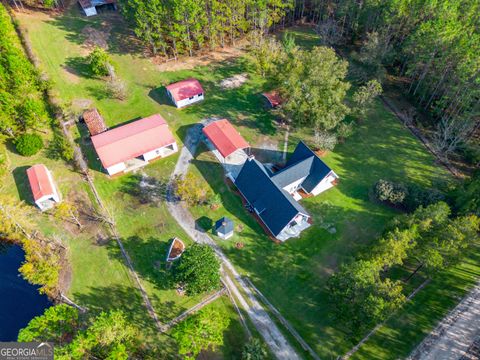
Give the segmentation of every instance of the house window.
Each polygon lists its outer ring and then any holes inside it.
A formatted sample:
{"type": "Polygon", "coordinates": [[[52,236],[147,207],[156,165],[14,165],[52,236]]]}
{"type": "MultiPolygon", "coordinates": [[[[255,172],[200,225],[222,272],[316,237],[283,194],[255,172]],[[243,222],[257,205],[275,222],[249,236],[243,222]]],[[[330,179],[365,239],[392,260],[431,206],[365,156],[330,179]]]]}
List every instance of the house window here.
{"type": "Polygon", "coordinates": [[[200,93],[196,96],[200,97],[203,96],[203,93],[200,93]]]}
{"type": "Polygon", "coordinates": [[[195,96],[193,96],[189,98],[189,100],[193,100],[195,96]]]}
{"type": "Polygon", "coordinates": [[[158,155],[162,152],[160,151],[162,150],[158,149],[154,152],[158,155]]]}

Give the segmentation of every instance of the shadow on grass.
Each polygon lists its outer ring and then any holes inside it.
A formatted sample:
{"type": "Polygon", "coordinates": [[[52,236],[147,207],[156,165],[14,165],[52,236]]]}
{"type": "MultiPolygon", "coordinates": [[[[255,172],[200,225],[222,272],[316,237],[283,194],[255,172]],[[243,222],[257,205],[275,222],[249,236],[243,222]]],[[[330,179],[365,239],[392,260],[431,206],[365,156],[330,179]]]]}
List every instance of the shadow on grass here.
{"type": "MultiPolygon", "coordinates": [[[[93,17],[85,17],[81,10],[74,6],[65,12],[47,22],[61,29],[66,32],[66,39],[71,42],[80,45],[86,45],[90,46],[97,42],[96,40],[91,38],[85,30],[88,27],[92,28],[97,31],[98,35],[108,41],[108,49],[110,53],[119,54],[131,54],[141,56],[144,54],[145,46],[135,35],[129,26],[128,27],[121,15],[116,11],[105,11],[93,17]]],[[[102,45],[99,41],[98,45],[102,45]]]]}
{"type": "Polygon", "coordinates": [[[166,90],[164,86],[150,90],[148,94],[149,97],[156,102],[161,105],[169,105],[173,108],[175,108],[172,101],[171,100],[166,93],[166,90]]]}
{"type": "Polygon", "coordinates": [[[93,78],[94,76],[91,70],[87,59],[84,57],[77,56],[79,57],[73,57],[67,58],[65,62],[64,69],[68,72],[76,76],[80,76],[86,78],[93,78]]]}
{"type": "Polygon", "coordinates": [[[13,177],[16,185],[20,200],[25,202],[30,205],[34,205],[34,200],[29,183],[26,171],[30,166],[21,166],[15,168],[12,172],[13,177]]]}

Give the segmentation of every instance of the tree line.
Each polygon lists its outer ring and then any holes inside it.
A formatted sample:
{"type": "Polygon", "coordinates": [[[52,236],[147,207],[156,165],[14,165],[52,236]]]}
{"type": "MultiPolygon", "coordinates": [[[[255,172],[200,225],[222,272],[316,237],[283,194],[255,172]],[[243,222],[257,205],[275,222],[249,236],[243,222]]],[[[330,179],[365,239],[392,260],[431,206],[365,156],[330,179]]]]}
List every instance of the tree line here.
{"type": "Polygon", "coordinates": [[[147,2],[140,0],[120,0],[121,10],[126,19],[131,23],[136,34],[144,43],[148,45],[154,54],[161,54],[168,57],[176,57],[181,54],[193,55],[194,51],[208,47],[213,48],[235,42],[240,37],[254,30],[265,32],[273,25],[278,23],[284,18],[287,9],[292,8],[293,0],[233,0],[229,1],[221,0],[152,0],[147,2]]]}
{"type": "Polygon", "coordinates": [[[291,22],[301,19],[314,25],[324,44],[338,48],[361,44],[359,58],[370,72],[386,67],[391,72],[408,80],[406,88],[408,93],[415,101],[418,107],[430,113],[435,120],[433,125],[438,129],[438,137],[435,141],[440,152],[447,153],[452,152],[458,146],[455,142],[467,140],[480,125],[479,117],[480,111],[480,3],[475,0],[398,0],[381,2],[374,0],[357,1],[349,0],[295,0],[295,5],[286,18],[291,22]]]}
{"type": "Polygon", "coordinates": [[[38,73],[25,54],[18,39],[16,32],[9,15],[4,6],[0,4],[0,52],[2,55],[0,58],[0,133],[5,136],[10,138],[27,131],[41,128],[48,122],[48,115],[43,96],[44,85],[40,78],[38,73]]]}

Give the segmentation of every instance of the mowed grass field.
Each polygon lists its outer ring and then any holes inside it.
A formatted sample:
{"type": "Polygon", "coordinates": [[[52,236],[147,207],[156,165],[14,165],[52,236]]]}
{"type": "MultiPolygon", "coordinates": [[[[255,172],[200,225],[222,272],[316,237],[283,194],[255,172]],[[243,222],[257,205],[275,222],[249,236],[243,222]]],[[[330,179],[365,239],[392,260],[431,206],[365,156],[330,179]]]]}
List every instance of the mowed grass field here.
{"type": "MultiPolygon", "coordinates": [[[[160,104],[165,100],[157,99],[155,89],[146,90],[147,84],[135,82],[142,80],[155,82],[150,77],[152,70],[139,78],[135,72],[121,71],[135,64],[135,57],[127,55],[127,59],[113,56],[119,71],[128,83],[130,93],[129,102],[120,102],[104,98],[103,80],[69,76],[69,71],[81,73],[83,64],[76,66],[78,59],[86,50],[80,46],[81,32],[86,25],[97,26],[104,20],[97,18],[93,23],[85,22],[74,9],[72,17],[65,15],[66,23],[58,24],[55,19],[41,13],[19,14],[20,23],[24,25],[33,49],[41,63],[41,69],[47,73],[52,81],[56,95],[63,103],[75,110],[79,110],[78,104],[89,100],[99,108],[109,126],[113,126],[158,112],[158,107],[168,107],[171,114],[163,112],[179,141],[183,137],[181,123],[189,124],[197,120],[186,112],[177,124],[171,106],[160,104]],[[71,35],[73,31],[78,35],[78,39],[71,35]],[[67,31],[69,25],[74,27],[67,31]]],[[[208,294],[191,297],[178,295],[169,282],[165,260],[168,247],[172,238],[178,235],[188,246],[192,242],[171,218],[165,206],[141,205],[132,192],[137,185],[135,177],[129,175],[112,179],[103,174],[83,125],[72,126],[72,132],[86,154],[100,195],[114,217],[124,245],[161,321],[167,322],[197,303],[208,294]]],[[[148,315],[142,299],[124,265],[124,260],[115,241],[110,239],[98,239],[90,233],[73,235],[70,245],[72,267],[72,284],[69,294],[74,300],[94,311],[112,308],[122,308],[135,323],[142,328],[146,341],[155,342],[161,341],[166,350],[175,353],[172,343],[166,336],[159,337],[153,322],[148,315]],[[109,264],[114,264],[117,268],[111,269],[109,264]]],[[[89,188],[79,175],[70,170],[61,161],[51,162],[42,153],[38,157],[26,159],[15,155],[12,162],[17,165],[23,162],[45,162],[61,185],[61,191],[80,190],[89,193],[89,188]]],[[[222,297],[210,306],[216,307],[233,320],[225,335],[225,345],[222,350],[226,357],[231,357],[233,349],[240,349],[246,339],[236,314],[226,298],[222,297]]],[[[167,179],[177,159],[176,155],[157,162],[145,169],[145,174],[167,179]]],[[[45,230],[55,226],[51,218],[43,218],[45,230]]],[[[20,194],[28,194],[28,188],[23,188],[20,194]]],[[[62,232],[63,224],[58,224],[57,231],[62,232]]],[[[149,62],[143,61],[146,67],[149,62]]]]}
{"type": "MultiPolygon", "coordinates": [[[[192,163],[191,171],[203,178],[214,193],[220,194],[224,206],[213,212],[208,206],[191,209],[200,224],[208,224],[227,214],[237,225],[236,235],[227,241],[216,240],[242,273],[250,278],[254,283],[294,326],[323,359],[331,359],[343,354],[354,345],[330,316],[331,308],[325,286],[326,279],[344,262],[378,238],[388,221],[397,215],[396,211],[370,201],[370,188],[380,178],[432,186],[446,175],[420,143],[378,101],[370,115],[358,125],[356,133],[323,159],[340,177],[340,184],[322,195],[301,201],[314,217],[314,225],[298,238],[279,245],[269,240],[255,220],[244,209],[240,199],[224,182],[222,169],[214,157],[203,148],[192,163]],[[234,242],[244,242],[243,250],[235,249],[234,242]]],[[[227,117],[255,149],[272,145],[282,149],[283,130],[275,128],[273,115],[265,109],[260,93],[265,87],[264,80],[253,74],[244,58],[183,70],[162,73],[155,63],[143,55],[143,50],[126,30],[126,26],[117,15],[109,13],[90,19],[82,18],[76,8],[55,18],[42,14],[19,14],[20,24],[27,29],[34,50],[42,62],[42,66],[54,82],[54,88],[65,104],[77,109],[89,101],[100,110],[110,127],[158,112],[166,119],[180,144],[189,125],[210,117],[227,117]],[[124,101],[110,100],[104,92],[104,80],[91,78],[83,59],[88,52],[92,30],[107,42],[119,76],[128,83],[129,97],[124,101]],[[180,110],[175,109],[165,96],[163,85],[189,77],[196,77],[204,84],[206,99],[203,103],[180,110]],[[222,79],[243,72],[249,73],[249,79],[242,87],[226,91],[217,86],[222,79]]],[[[137,185],[132,174],[109,180],[103,173],[81,125],[75,132],[78,140],[86,151],[100,193],[115,217],[121,235],[157,311],[166,320],[197,300],[180,298],[172,291],[165,288],[164,258],[169,239],[176,235],[187,241],[187,237],[167,212],[165,205],[141,205],[130,190],[137,185]]],[[[472,283],[480,271],[474,260],[440,275],[360,349],[359,358],[396,358],[405,356],[448,310],[472,283]],[[458,285],[441,287],[442,283],[458,285]]],[[[177,155],[150,164],[143,172],[161,179],[167,179],[173,169],[177,155]]],[[[317,41],[312,31],[295,28],[294,32],[301,46],[312,47],[317,41]]],[[[309,129],[292,131],[287,148],[292,151],[299,139],[310,140],[309,129]]],[[[100,286],[93,292],[98,296],[111,290],[124,298],[122,289],[100,286]]],[[[109,258],[118,259],[118,253],[113,245],[107,247],[109,258]]],[[[96,297],[77,293],[88,301],[97,302],[96,297]]],[[[240,342],[234,337],[230,354],[240,342]]]]}

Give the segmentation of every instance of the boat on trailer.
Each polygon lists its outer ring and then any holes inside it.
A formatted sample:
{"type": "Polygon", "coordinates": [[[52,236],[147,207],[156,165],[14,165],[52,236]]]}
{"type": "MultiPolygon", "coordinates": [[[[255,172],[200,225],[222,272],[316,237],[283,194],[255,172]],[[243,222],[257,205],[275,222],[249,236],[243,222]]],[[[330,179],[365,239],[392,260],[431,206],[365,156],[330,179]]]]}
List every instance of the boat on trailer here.
{"type": "Polygon", "coordinates": [[[185,245],[184,244],[181,240],[176,237],[175,237],[172,242],[169,248],[166,260],[168,264],[168,262],[172,262],[180,258],[185,249],[185,245]]]}

